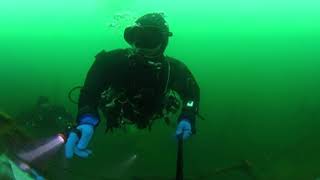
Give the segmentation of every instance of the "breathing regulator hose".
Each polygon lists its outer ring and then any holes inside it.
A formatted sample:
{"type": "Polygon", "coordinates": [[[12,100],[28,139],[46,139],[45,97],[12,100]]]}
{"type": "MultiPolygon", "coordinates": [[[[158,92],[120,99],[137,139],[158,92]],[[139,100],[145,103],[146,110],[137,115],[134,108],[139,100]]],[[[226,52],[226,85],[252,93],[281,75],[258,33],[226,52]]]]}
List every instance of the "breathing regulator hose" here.
{"type": "Polygon", "coordinates": [[[76,90],[80,89],[81,90],[83,86],[76,86],[74,87],[69,91],[68,96],[69,101],[75,104],[78,104],[78,101],[73,99],[72,96],[72,95],[76,90]]]}

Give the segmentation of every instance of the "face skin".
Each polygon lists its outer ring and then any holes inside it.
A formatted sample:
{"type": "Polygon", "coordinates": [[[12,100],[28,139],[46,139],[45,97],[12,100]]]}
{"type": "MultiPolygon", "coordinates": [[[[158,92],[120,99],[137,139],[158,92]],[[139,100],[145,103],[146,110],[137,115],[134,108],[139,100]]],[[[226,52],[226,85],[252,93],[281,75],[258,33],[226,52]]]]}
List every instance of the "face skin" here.
{"type": "Polygon", "coordinates": [[[160,44],[155,48],[151,49],[145,48],[139,48],[134,45],[132,47],[135,53],[139,54],[147,58],[154,58],[159,56],[161,55],[163,55],[158,53],[160,50],[162,44],[160,44]]]}
{"type": "Polygon", "coordinates": [[[44,109],[42,110],[49,109],[50,108],[50,104],[48,103],[44,103],[39,105],[40,109],[44,109]]]}

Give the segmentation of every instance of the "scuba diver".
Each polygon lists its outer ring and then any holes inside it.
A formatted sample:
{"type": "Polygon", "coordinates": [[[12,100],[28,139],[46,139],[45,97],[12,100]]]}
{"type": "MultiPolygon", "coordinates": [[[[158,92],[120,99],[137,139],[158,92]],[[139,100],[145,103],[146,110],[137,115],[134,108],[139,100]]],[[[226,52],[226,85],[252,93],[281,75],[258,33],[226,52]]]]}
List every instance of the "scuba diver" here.
{"type": "Polygon", "coordinates": [[[26,112],[20,113],[17,118],[17,119],[24,124],[22,125],[35,131],[32,132],[38,133],[42,136],[47,135],[51,135],[64,129],[70,124],[71,124],[71,120],[73,119],[72,114],[67,111],[63,106],[52,104],[47,96],[39,96],[34,107],[30,110],[26,112]]]}
{"type": "Polygon", "coordinates": [[[97,54],[95,61],[88,72],[84,85],[81,90],[78,105],[77,126],[69,133],[65,147],[65,157],[71,158],[75,155],[85,158],[89,156],[92,152],[87,147],[94,133],[95,129],[99,124],[101,119],[99,115],[99,110],[107,120],[106,125],[106,131],[111,131],[132,124],[139,129],[151,128],[153,122],[157,119],[162,119],[169,124],[168,114],[173,113],[178,113],[179,118],[176,128],[176,136],[181,136],[184,140],[188,139],[191,135],[196,133],[195,122],[199,111],[200,91],[199,87],[194,77],[188,68],[180,61],[171,57],[163,55],[168,43],[169,37],[172,35],[162,13],[149,13],[137,19],[134,25],[126,28],[124,32],[124,39],[132,47],[127,49],[118,49],[107,52],[103,51],[97,54]]]}
{"type": "Polygon", "coordinates": [[[14,120],[8,115],[6,113],[0,112],[0,180],[18,180],[22,179],[27,180],[45,180],[36,170],[32,168],[27,164],[19,159],[17,157],[15,153],[24,145],[28,142],[32,142],[32,137],[22,128],[18,126],[14,120]]]}

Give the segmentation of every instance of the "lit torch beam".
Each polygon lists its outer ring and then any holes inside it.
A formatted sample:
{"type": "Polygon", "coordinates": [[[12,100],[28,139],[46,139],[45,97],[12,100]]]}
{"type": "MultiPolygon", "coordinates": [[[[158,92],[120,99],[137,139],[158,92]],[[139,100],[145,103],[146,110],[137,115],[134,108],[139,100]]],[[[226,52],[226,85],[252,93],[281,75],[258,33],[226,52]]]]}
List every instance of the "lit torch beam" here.
{"type": "Polygon", "coordinates": [[[59,134],[51,138],[45,143],[28,151],[24,151],[22,152],[17,154],[18,157],[24,161],[29,162],[31,162],[39,158],[44,156],[44,155],[57,149],[62,145],[64,144],[66,140],[66,136],[64,134],[60,133],[59,134]]]}

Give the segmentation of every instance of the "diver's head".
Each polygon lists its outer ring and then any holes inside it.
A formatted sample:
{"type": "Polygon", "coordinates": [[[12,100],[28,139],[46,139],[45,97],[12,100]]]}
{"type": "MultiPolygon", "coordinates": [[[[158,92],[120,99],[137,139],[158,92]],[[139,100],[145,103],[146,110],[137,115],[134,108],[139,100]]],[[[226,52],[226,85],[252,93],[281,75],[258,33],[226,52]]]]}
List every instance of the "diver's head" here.
{"type": "Polygon", "coordinates": [[[147,57],[154,57],[159,56],[163,54],[167,46],[169,37],[172,35],[162,13],[150,13],[145,15],[144,15],[136,20],[134,25],[126,28],[124,33],[124,37],[127,43],[131,45],[135,51],[135,52],[147,57]]]}
{"type": "Polygon", "coordinates": [[[39,96],[37,100],[36,105],[38,108],[44,108],[45,109],[49,107],[50,106],[49,99],[47,96],[39,96]]]}

